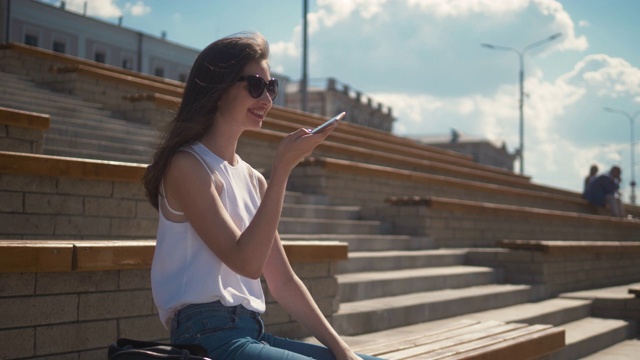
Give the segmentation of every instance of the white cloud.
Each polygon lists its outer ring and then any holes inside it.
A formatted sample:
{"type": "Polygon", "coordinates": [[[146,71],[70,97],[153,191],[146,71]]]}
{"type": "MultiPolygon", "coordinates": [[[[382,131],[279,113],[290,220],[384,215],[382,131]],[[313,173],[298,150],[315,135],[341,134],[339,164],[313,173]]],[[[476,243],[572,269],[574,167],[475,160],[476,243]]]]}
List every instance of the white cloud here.
{"type": "Polygon", "coordinates": [[[66,0],[66,8],[69,10],[80,13],[84,13],[85,3],[87,7],[86,10],[87,15],[105,18],[115,18],[120,16],[124,13],[118,6],[116,0],[94,0],[90,1],[82,0],[66,0]]]}
{"type": "Polygon", "coordinates": [[[475,13],[484,13],[500,15],[517,11],[521,11],[528,6],[530,0],[495,1],[497,0],[452,0],[448,1],[436,0],[407,0],[408,7],[416,8],[424,12],[431,13],[440,18],[445,17],[453,17],[466,16],[475,13]]]}
{"type": "Polygon", "coordinates": [[[586,56],[582,61],[577,63],[572,71],[564,75],[561,80],[569,84],[573,84],[587,88],[594,92],[600,97],[610,98],[627,97],[633,98],[635,102],[640,103],[640,68],[634,67],[624,59],[612,57],[605,54],[594,54],[586,56]]]}
{"type": "Polygon", "coordinates": [[[125,11],[129,13],[134,16],[141,16],[149,14],[151,11],[151,7],[146,5],[143,1],[138,1],[134,4],[130,3],[126,3],[125,6],[125,11]]]}
{"type": "MultiPolygon", "coordinates": [[[[617,97],[640,97],[640,69],[621,59],[601,54],[584,56],[573,69],[551,81],[545,81],[541,71],[534,71],[525,81],[525,90],[529,95],[525,100],[525,174],[533,174],[534,181],[576,191],[581,191],[582,180],[592,162],[598,164],[601,171],[605,171],[615,164],[628,164],[628,128],[623,122],[595,120],[603,118],[602,100],[617,97]],[[612,129],[619,132],[607,141],[604,132],[612,129]]],[[[385,103],[393,107],[394,115],[400,119],[395,130],[399,134],[444,134],[452,127],[472,135],[479,135],[495,142],[507,141],[509,150],[513,151],[519,144],[518,85],[501,85],[494,93],[486,96],[475,94],[447,98],[426,94],[418,95],[410,93],[381,93],[374,95],[385,103]]]]}
{"type": "MultiPolygon", "coordinates": [[[[89,1],[85,0],[65,0],[65,8],[71,11],[83,14],[85,13],[85,5],[86,7],[86,15],[105,19],[116,18],[128,13],[134,16],[141,16],[149,14],[151,11],[151,7],[145,4],[144,1],[140,0],[134,3],[127,2],[123,7],[120,7],[117,0],[93,0],[89,1]]],[[[46,1],[50,3],[52,1],[46,1]]]]}

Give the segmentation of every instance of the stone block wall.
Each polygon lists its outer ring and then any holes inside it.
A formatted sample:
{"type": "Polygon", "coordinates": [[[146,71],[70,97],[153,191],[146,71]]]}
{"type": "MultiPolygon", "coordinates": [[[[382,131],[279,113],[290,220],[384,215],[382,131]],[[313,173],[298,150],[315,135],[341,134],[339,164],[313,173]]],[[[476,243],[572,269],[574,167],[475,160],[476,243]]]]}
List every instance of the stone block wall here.
{"type": "Polygon", "coordinates": [[[50,127],[50,119],[49,115],[29,112],[8,108],[0,107],[0,151],[9,151],[36,154],[41,154],[43,150],[44,132],[50,127]]]}
{"type": "Polygon", "coordinates": [[[157,228],[157,213],[147,201],[141,183],[130,182],[78,179],[61,176],[45,176],[25,174],[14,174],[0,173],[0,238],[13,239],[154,239],[157,228]]]}
{"type": "Polygon", "coordinates": [[[0,123],[0,151],[13,151],[25,153],[41,154],[43,149],[43,131],[39,130],[26,128],[19,126],[8,125],[0,123]]]}
{"type": "Polygon", "coordinates": [[[638,269],[638,252],[626,252],[622,250],[618,252],[607,251],[584,253],[579,252],[559,254],[546,254],[540,251],[497,249],[470,249],[467,255],[467,265],[496,267],[504,269],[506,283],[519,284],[532,284],[541,285],[541,294],[542,298],[552,297],[562,293],[590,289],[594,289],[627,284],[640,281],[640,273],[638,269]]]}
{"type": "MultiPolygon", "coordinates": [[[[161,324],[152,297],[148,269],[129,270],[35,273],[0,273],[0,359],[105,359],[108,345],[120,337],[157,341],[168,341],[168,332],[161,324]]],[[[332,262],[293,263],[294,269],[313,295],[324,315],[330,318],[337,310],[339,303],[337,295],[338,288],[335,276],[336,265],[332,262]]],[[[263,317],[267,331],[282,337],[297,338],[308,336],[307,332],[284,311],[267,292],[267,310],[263,317]]]]}

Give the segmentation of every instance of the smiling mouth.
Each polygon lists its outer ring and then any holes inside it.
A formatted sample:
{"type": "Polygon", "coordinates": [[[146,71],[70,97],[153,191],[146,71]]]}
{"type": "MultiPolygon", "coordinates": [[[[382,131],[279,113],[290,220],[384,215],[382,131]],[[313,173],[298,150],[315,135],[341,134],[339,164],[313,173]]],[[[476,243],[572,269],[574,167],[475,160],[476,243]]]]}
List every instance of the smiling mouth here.
{"type": "Polygon", "coordinates": [[[258,117],[263,118],[265,117],[266,113],[266,111],[264,110],[249,110],[250,113],[258,117]]]}

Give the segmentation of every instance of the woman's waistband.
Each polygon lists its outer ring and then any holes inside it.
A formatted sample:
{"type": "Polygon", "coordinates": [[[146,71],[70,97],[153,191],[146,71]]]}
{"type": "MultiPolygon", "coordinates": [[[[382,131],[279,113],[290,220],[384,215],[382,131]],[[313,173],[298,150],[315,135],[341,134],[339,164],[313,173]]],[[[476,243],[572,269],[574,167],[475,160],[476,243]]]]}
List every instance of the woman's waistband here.
{"type": "Polygon", "coordinates": [[[227,306],[223,304],[218,300],[213,302],[197,304],[191,304],[187,306],[180,309],[175,316],[180,317],[197,313],[223,312],[238,316],[248,316],[254,318],[260,318],[260,313],[248,309],[241,305],[231,306],[227,306]]]}

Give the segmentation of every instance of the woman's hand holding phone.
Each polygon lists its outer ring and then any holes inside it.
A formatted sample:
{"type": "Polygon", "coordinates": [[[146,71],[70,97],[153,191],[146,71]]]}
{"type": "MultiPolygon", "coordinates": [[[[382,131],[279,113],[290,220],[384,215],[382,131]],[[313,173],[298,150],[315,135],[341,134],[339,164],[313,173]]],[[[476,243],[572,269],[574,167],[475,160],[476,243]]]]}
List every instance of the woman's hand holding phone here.
{"type": "Polygon", "coordinates": [[[321,125],[312,130],[310,133],[313,134],[319,133],[323,131],[328,127],[341,120],[346,114],[347,113],[343,112],[330,119],[321,125]]]}

